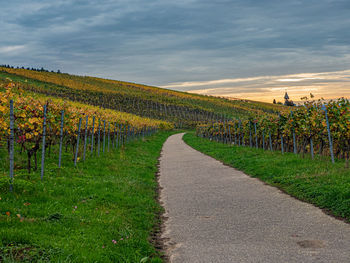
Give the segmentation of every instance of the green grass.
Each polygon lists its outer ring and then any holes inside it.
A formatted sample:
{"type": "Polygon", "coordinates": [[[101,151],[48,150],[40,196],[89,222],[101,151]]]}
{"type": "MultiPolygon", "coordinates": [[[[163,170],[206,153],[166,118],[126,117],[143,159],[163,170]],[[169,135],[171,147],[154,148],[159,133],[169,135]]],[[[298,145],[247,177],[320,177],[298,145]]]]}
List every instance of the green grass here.
{"type": "MultiPolygon", "coordinates": [[[[16,171],[14,190],[13,194],[9,192],[7,174],[0,175],[0,261],[11,262],[15,261],[44,262],[161,262],[160,253],[155,250],[154,245],[150,241],[152,237],[152,233],[157,227],[159,214],[162,210],[156,199],[157,183],[155,177],[159,155],[163,144],[171,132],[160,132],[150,137],[134,141],[122,148],[95,158],[89,157],[84,163],[79,162],[77,168],[73,168],[72,154],[65,154],[63,161],[64,166],[60,171],[57,167],[57,154],[47,159],[46,172],[43,182],[40,181],[39,171],[33,172],[29,175],[23,170],[16,171]]],[[[4,158],[4,148],[2,152],[4,158]]]]}
{"type": "Polygon", "coordinates": [[[317,159],[312,161],[310,157],[303,158],[299,155],[295,155],[292,153],[286,153],[283,155],[279,152],[263,151],[265,150],[246,147],[232,146],[196,137],[194,133],[188,133],[184,135],[184,141],[192,147],[222,162],[245,172],[253,177],[256,177],[269,184],[277,187],[289,194],[299,199],[313,204],[321,208],[335,216],[345,219],[345,221],[350,222],[350,169],[344,168],[344,161],[338,161],[334,164],[326,160],[317,159]]]}

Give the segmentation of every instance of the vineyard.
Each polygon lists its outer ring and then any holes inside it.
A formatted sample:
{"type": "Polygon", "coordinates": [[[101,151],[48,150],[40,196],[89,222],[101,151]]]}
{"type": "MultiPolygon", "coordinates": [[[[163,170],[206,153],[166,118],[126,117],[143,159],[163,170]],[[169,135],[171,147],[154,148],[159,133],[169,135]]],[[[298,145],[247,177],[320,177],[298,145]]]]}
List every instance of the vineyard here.
{"type": "Polygon", "coordinates": [[[333,162],[335,158],[340,159],[345,159],[347,167],[349,167],[350,137],[350,104],[349,100],[343,98],[337,100],[331,101],[325,104],[321,101],[306,101],[303,106],[297,107],[293,107],[293,111],[281,113],[279,116],[269,116],[265,115],[254,118],[251,117],[245,120],[238,119],[204,124],[197,127],[197,135],[203,137],[223,142],[224,143],[261,148],[267,150],[278,150],[282,152],[290,152],[299,153],[303,155],[310,154],[313,159],[316,153],[321,156],[330,156],[333,162]]]}
{"type": "MultiPolygon", "coordinates": [[[[0,150],[6,147],[9,154],[11,149],[10,108],[10,101],[13,100],[13,140],[16,148],[25,158],[17,158],[22,164],[15,164],[16,167],[25,167],[28,173],[38,169],[38,154],[43,149],[50,154],[53,147],[58,152],[58,162],[61,166],[62,144],[66,153],[70,151],[75,164],[90,154],[99,154],[101,146],[103,151],[108,148],[119,145],[132,138],[149,134],[157,129],[192,128],[196,127],[198,135],[226,143],[287,152],[315,155],[328,156],[333,158],[349,160],[350,142],[350,124],[349,101],[345,99],[330,102],[324,107],[321,101],[306,101],[303,107],[293,107],[293,111],[289,111],[288,107],[270,104],[238,100],[232,100],[173,91],[131,83],[90,77],[84,77],[67,74],[7,67],[0,67],[0,85],[2,97],[0,103],[0,150]]],[[[3,168],[5,174],[8,167],[3,168]]]]}
{"type": "MultiPolygon", "coordinates": [[[[160,263],[160,253],[156,251],[157,245],[150,242],[152,231],[156,231],[161,209],[155,197],[157,164],[162,145],[170,134],[175,133],[177,128],[196,130],[196,135],[210,140],[203,140],[190,133],[197,147],[225,153],[229,151],[235,152],[234,160],[245,158],[241,168],[248,167],[251,157],[261,151],[248,148],[230,147],[234,145],[270,150],[270,155],[278,156],[281,163],[291,158],[306,161],[292,154],[284,155],[271,151],[291,152],[304,156],[309,155],[324,166],[329,163],[322,160],[331,160],[337,164],[332,165],[333,179],[347,189],[347,181],[343,181],[348,170],[344,168],[339,177],[337,172],[343,161],[349,166],[350,143],[350,102],[344,98],[326,103],[319,101],[306,101],[303,106],[292,107],[242,100],[233,100],[174,91],[125,82],[36,70],[0,67],[0,205],[0,261],[51,261],[63,262],[67,259],[78,262],[117,262],[122,258],[127,262],[141,262],[150,258],[160,263]]],[[[335,214],[344,217],[348,216],[346,204],[338,207],[339,201],[329,197],[319,206],[332,208],[335,214]]],[[[299,188],[306,180],[298,178],[293,187],[299,188]]],[[[254,169],[265,169],[270,163],[260,166],[255,164],[254,169]]],[[[288,176],[280,176],[289,184],[288,176]]],[[[308,201],[314,202],[312,192],[308,201]]],[[[219,153],[228,158],[234,156],[219,153]]],[[[257,159],[263,163],[261,154],[257,159]]],[[[336,184],[327,182],[327,187],[336,184]]]]}
{"type": "Polygon", "coordinates": [[[156,164],[162,144],[174,128],[174,124],[167,121],[138,116],[133,114],[65,99],[64,96],[50,96],[25,89],[22,84],[5,79],[0,84],[0,256],[0,262],[64,262],[68,261],[85,262],[116,262],[125,257],[130,262],[138,262],[147,255],[157,259],[159,255],[149,240],[149,235],[155,225],[155,215],[160,208],[154,197],[154,175],[157,169],[156,164]]]}
{"type": "Polygon", "coordinates": [[[67,74],[48,72],[43,72],[24,69],[16,69],[9,67],[0,67],[0,82],[12,81],[21,85],[23,89],[49,96],[59,97],[87,104],[129,113],[144,117],[155,119],[163,120],[174,123],[178,127],[185,127],[194,128],[199,123],[205,122],[208,120],[221,120],[226,117],[227,118],[239,117],[244,119],[259,114],[264,114],[273,115],[285,110],[283,106],[251,101],[237,100],[232,100],[208,96],[198,95],[152,87],[132,83],[89,77],[76,76],[67,74]]]}
{"type": "MultiPolygon", "coordinates": [[[[74,163],[85,160],[86,156],[97,155],[110,149],[116,148],[137,137],[150,135],[158,129],[172,129],[172,124],[162,121],[139,117],[131,114],[101,108],[51,97],[47,97],[24,91],[20,86],[10,83],[1,88],[0,113],[0,150],[7,148],[9,155],[10,180],[13,181],[14,168],[26,167],[28,175],[33,170],[38,170],[38,154],[41,150],[41,178],[44,173],[45,150],[50,156],[52,149],[59,145],[59,152],[57,158],[58,167],[61,167],[61,158],[63,145],[66,152],[71,152],[74,163]],[[19,157],[15,159],[16,154],[23,157],[19,157]]],[[[2,162],[3,168],[7,170],[7,162],[2,162]]]]}

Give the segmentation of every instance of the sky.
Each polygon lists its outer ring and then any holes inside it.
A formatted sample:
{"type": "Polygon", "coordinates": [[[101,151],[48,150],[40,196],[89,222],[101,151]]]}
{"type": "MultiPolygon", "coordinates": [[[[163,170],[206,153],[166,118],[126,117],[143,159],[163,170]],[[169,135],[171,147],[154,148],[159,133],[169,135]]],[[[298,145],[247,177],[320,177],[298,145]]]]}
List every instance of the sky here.
{"type": "Polygon", "coordinates": [[[52,0],[0,0],[0,64],[30,67],[38,67],[81,75],[88,75],[120,80],[203,94],[258,100],[271,102],[273,98],[282,102],[285,90],[293,100],[297,101],[311,92],[318,98],[350,97],[350,0],[344,0],[184,0],[52,0]]]}

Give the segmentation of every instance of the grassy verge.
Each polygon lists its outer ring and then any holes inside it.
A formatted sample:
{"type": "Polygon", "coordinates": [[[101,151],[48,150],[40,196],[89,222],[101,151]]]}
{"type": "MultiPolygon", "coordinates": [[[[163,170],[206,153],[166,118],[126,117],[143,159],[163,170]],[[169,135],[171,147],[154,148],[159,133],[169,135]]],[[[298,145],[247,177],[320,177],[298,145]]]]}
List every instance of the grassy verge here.
{"type": "Polygon", "coordinates": [[[184,135],[184,141],[190,146],[231,166],[243,171],[251,176],[256,177],[269,184],[277,187],[291,195],[299,199],[313,204],[325,210],[335,216],[343,218],[350,223],[350,170],[343,167],[345,162],[337,162],[333,164],[328,161],[320,160],[312,160],[308,157],[302,158],[291,153],[287,153],[283,155],[279,152],[264,151],[260,149],[245,147],[231,146],[196,137],[194,133],[188,133],[184,135]]]}
{"type": "Polygon", "coordinates": [[[158,159],[163,143],[171,132],[161,132],[148,138],[137,140],[116,151],[106,153],[98,158],[89,157],[85,163],[78,163],[77,169],[73,167],[71,156],[64,156],[64,166],[60,171],[57,167],[56,157],[47,158],[46,173],[42,183],[38,172],[33,172],[28,179],[28,174],[18,173],[15,178],[14,193],[9,193],[7,178],[0,174],[0,261],[11,262],[15,261],[46,262],[161,262],[160,255],[150,242],[150,236],[157,223],[157,215],[162,209],[155,198],[157,185],[155,178],[158,159]]]}

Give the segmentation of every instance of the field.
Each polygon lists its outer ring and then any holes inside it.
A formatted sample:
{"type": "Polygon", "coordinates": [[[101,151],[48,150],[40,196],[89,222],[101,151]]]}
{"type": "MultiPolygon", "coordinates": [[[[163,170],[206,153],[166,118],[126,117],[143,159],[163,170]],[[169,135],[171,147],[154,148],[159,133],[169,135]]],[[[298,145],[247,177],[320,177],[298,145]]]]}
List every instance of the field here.
{"type": "Polygon", "coordinates": [[[64,168],[58,169],[56,163],[56,158],[48,158],[46,177],[41,181],[39,172],[32,173],[29,180],[25,174],[19,174],[15,176],[14,193],[9,192],[8,181],[1,177],[0,186],[1,191],[0,198],[0,261],[63,262],[139,262],[144,258],[149,258],[148,262],[160,262],[160,255],[154,248],[154,244],[150,243],[150,235],[158,228],[158,220],[157,215],[162,210],[156,199],[156,192],[157,184],[155,178],[159,154],[163,143],[170,133],[166,132],[161,132],[156,135],[143,139],[137,140],[115,151],[107,153],[99,158],[91,158],[75,167],[67,154],[63,159],[66,164],[64,168]]]}
{"type": "Polygon", "coordinates": [[[31,70],[0,67],[0,83],[12,82],[20,85],[23,89],[42,94],[69,99],[69,100],[130,113],[140,116],[169,121],[185,127],[195,127],[200,121],[236,118],[237,117],[245,118],[263,113],[274,114],[284,110],[283,106],[265,103],[241,100],[231,100],[209,96],[205,96],[169,90],[132,83],[89,77],[78,76],[66,74],[31,70]]]}
{"type": "Polygon", "coordinates": [[[313,159],[315,155],[330,156],[333,162],[337,159],[342,159],[346,160],[346,165],[349,169],[350,143],[350,103],[348,99],[341,98],[341,99],[330,101],[326,104],[321,101],[306,101],[302,107],[293,107],[290,112],[281,113],[277,116],[260,115],[246,120],[239,120],[219,122],[201,125],[197,126],[197,134],[204,137],[238,145],[248,145],[251,147],[281,151],[282,153],[287,152],[294,152],[295,154],[310,155],[313,159]]]}
{"type": "Polygon", "coordinates": [[[168,90],[133,83],[60,73],[5,67],[0,68],[0,262],[163,262],[162,254],[158,249],[156,234],[159,230],[161,207],[157,201],[157,165],[162,145],[169,135],[186,129],[185,141],[193,147],[266,182],[302,200],[315,204],[333,215],[350,221],[350,183],[349,179],[350,123],[350,106],[348,100],[340,99],[324,106],[321,101],[310,101],[305,103],[305,107],[291,107],[244,100],[231,100],[168,90]]]}

